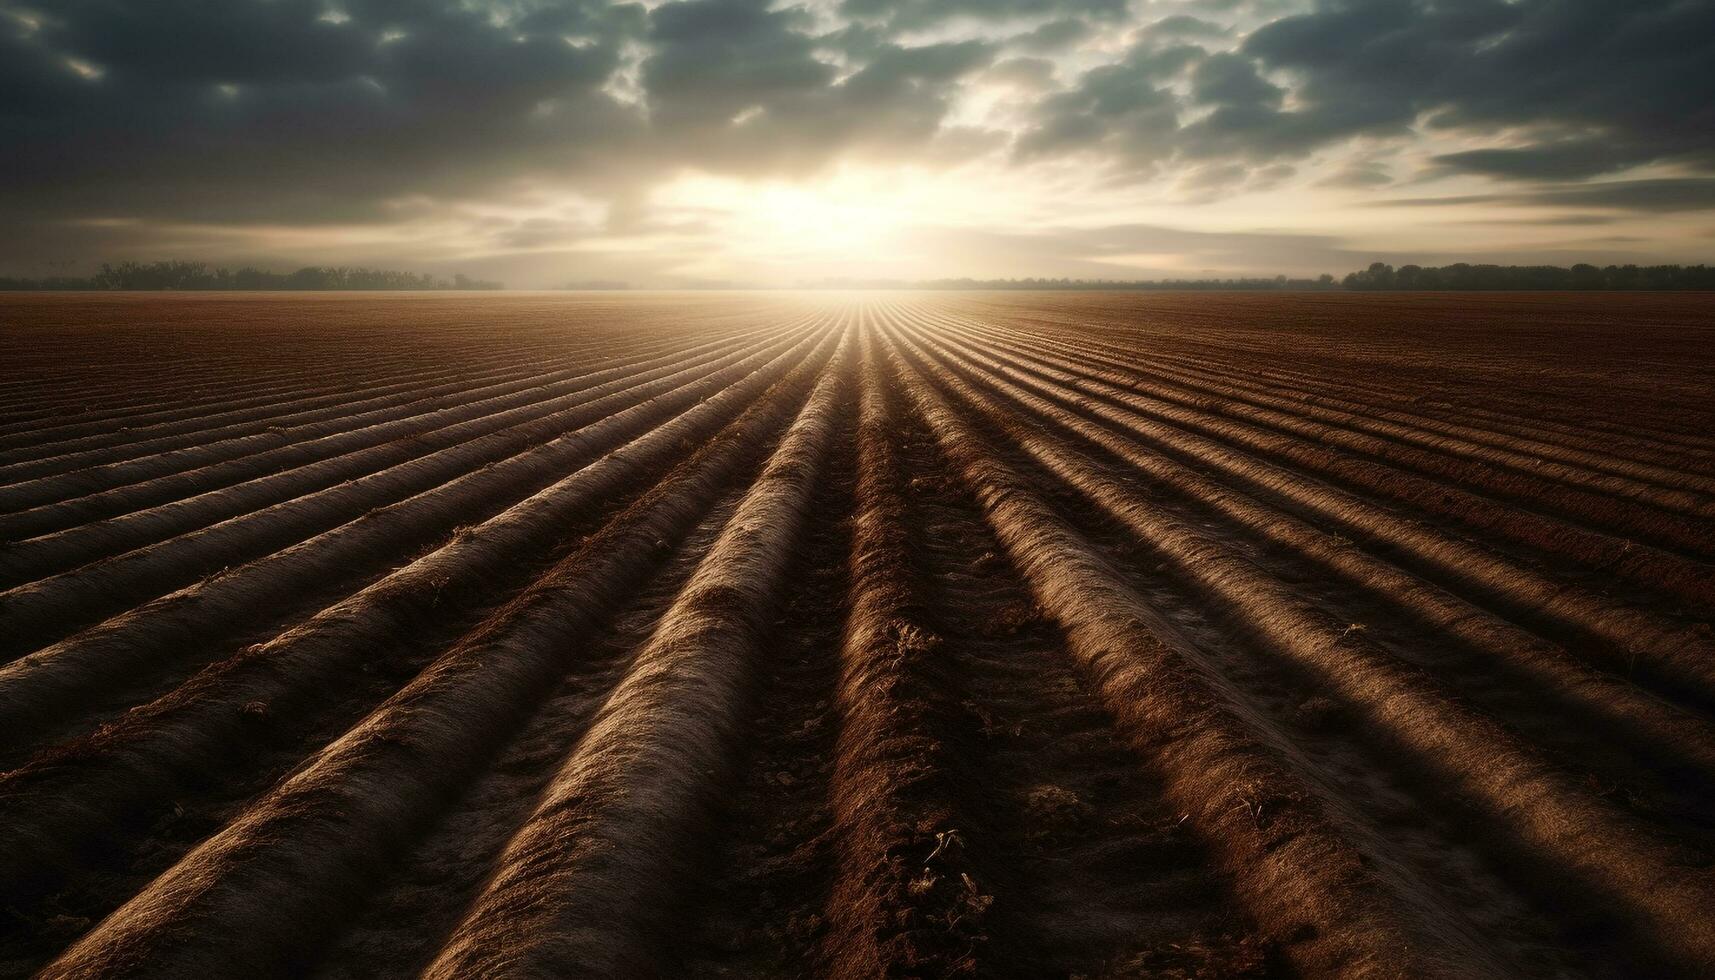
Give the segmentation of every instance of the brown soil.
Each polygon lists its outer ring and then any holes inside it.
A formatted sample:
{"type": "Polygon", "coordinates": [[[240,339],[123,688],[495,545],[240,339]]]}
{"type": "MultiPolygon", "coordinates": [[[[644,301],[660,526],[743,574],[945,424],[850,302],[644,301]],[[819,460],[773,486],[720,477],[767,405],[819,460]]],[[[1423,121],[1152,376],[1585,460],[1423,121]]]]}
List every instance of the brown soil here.
{"type": "Polygon", "coordinates": [[[0,975],[1115,977],[1708,975],[1715,964],[1715,421],[1715,307],[1706,295],[878,294],[491,297],[25,296],[0,300],[0,732],[0,975]]]}

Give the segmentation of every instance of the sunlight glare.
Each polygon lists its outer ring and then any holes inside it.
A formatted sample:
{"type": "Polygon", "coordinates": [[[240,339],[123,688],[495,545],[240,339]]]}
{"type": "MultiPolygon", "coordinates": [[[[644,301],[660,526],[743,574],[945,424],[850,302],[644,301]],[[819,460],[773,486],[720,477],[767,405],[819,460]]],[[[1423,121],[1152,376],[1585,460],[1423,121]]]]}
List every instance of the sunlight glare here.
{"type": "Polygon", "coordinates": [[[845,180],[816,185],[779,182],[749,182],[716,178],[693,178],[676,187],[669,193],[674,205],[698,212],[721,228],[732,251],[761,258],[784,258],[796,255],[825,259],[857,256],[881,244],[898,231],[902,219],[897,200],[845,180]]]}

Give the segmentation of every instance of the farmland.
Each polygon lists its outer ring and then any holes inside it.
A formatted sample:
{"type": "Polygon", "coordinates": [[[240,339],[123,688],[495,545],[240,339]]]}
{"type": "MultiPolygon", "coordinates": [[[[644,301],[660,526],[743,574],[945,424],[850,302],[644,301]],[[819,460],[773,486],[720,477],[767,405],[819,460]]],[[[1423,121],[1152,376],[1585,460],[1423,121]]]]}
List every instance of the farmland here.
{"type": "Polygon", "coordinates": [[[0,301],[0,975],[93,976],[1511,976],[1698,975],[1715,961],[1715,305],[1701,295],[1015,293],[28,296],[0,301]]]}

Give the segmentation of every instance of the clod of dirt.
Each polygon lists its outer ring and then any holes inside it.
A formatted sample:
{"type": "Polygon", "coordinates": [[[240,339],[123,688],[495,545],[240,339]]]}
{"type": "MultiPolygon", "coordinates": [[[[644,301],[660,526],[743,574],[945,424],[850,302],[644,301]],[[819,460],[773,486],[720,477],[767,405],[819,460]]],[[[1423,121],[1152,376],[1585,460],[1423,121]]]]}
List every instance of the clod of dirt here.
{"type": "Polygon", "coordinates": [[[1318,695],[1309,698],[1301,702],[1292,710],[1291,719],[1294,724],[1307,731],[1319,732],[1336,730],[1344,724],[1344,715],[1340,706],[1331,699],[1318,695]]]}
{"type": "Polygon", "coordinates": [[[1065,826],[1077,823],[1094,815],[1095,807],[1067,788],[1050,783],[1033,787],[1027,794],[1025,804],[1029,815],[1035,820],[1048,825],[1065,826]]]}

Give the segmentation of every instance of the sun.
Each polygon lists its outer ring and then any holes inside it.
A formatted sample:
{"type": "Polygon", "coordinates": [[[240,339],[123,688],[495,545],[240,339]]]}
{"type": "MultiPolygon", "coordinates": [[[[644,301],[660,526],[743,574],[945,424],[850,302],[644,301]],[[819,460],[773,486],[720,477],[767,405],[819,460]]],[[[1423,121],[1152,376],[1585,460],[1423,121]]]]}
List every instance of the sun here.
{"type": "Polygon", "coordinates": [[[850,189],[818,188],[789,185],[766,185],[756,188],[739,213],[760,244],[771,244],[780,251],[830,257],[870,250],[898,231],[901,223],[892,202],[879,194],[857,195],[850,189]]]}
{"type": "Polygon", "coordinates": [[[847,175],[809,181],[753,180],[700,176],[683,178],[664,189],[656,201],[683,216],[706,223],[730,258],[770,263],[846,261],[870,258],[898,239],[914,220],[907,195],[869,179],[847,175]]]}

